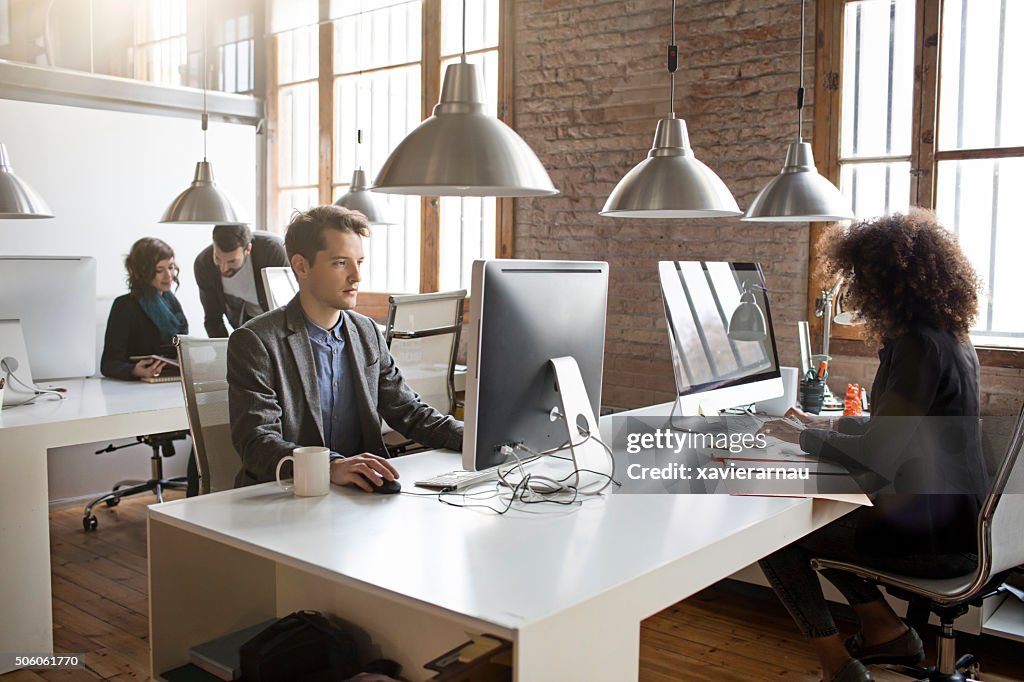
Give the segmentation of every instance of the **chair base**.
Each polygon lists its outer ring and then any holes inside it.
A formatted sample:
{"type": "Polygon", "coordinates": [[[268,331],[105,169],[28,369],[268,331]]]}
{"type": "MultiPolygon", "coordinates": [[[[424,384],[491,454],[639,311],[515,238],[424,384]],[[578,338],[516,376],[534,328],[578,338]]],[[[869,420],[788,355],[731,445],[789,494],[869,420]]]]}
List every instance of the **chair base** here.
{"type": "MultiPolygon", "coordinates": [[[[82,520],[83,530],[87,532],[96,530],[98,526],[98,519],[93,513],[93,508],[102,503],[110,507],[117,506],[124,497],[146,492],[153,492],[160,504],[164,502],[163,493],[164,489],[187,489],[187,477],[182,476],[169,478],[164,478],[162,464],[163,453],[170,457],[174,454],[173,441],[181,439],[188,435],[188,431],[176,431],[137,437],[139,443],[144,443],[152,447],[151,464],[152,477],[148,481],[132,480],[122,480],[115,485],[111,492],[93,500],[85,506],[82,520]]],[[[118,448],[112,446],[96,454],[118,448]]]]}
{"type": "Polygon", "coordinates": [[[117,506],[122,498],[145,492],[153,492],[159,503],[164,503],[163,493],[164,489],[186,489],[187,485],[186,477],[175,477],[168,479],[153,479],[144,482],[126,481],[118,483],[112,491],[92,501],[85,507],[82,522],[84,531],[96,530],[98,526],[98,519],[92,512],[92,508],[104,502],[109,507],[117,506]],[[138,483],[122,489],[122,485],[138,483]]]}

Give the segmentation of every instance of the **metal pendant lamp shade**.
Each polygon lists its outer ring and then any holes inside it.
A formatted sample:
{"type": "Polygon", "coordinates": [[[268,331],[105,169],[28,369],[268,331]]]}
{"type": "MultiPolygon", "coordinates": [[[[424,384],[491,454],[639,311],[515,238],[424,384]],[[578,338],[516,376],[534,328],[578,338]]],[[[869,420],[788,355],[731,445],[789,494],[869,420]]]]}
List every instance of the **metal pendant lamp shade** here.
{"type": "Polygon", "coordinates": [[[362,213],[370,224],[385,225],[392,225],[397,223],[391,217],[387,205],[380,198],[373,195],[368,189],[365,171],[357,168],[354,172],[348,192],[335,201],[335,205],[362,213]]]}
{"type": "Polygon", "coordinates": [[[174,199],[161,218],[160,223],[205,224],[244,224],[237,217],[231,202],[225,193],[216,186],[213,175],[212,164],[205,160],[197,163],[194,180],[188,188],[174,199]]]}
{"type": "Polygon", "coordinates": [[[850,203],[832,183],[818,173],[815,167],[811,145],[804,142],[796,142],[789,145],[785,165],[779,174],[770,181],[753,200],[743,217],[743,221],[780,222],[817,222],[849,220],[854,218],[850,203]]]}
{"type": "Polygon", "coordinates": [[[765,338],[767,326],[764,314],[756,303],[753,293],[744,287],[740,302],[731,317],[727,333],[728,338],[739,341],[759,341],[765,338]]]}
{"type": "Polygon", "coordinates": [[[17,177],[10,166],[5,144],[0,144],[0,219],[37,219],[54,217],[46,203],[27,183],[17,177]]]}
{"type": "Polygon", "coordinates": [[[805,0],[801,0],[800,57],[800,70],[797,94],[798,133],[796,142],[789,145],[783,170],[760,191],[743,216],[742,220],[754,222],[828,222],[855,219],[850,203],[832,183],[818,173],[815,167],[811,146],[802,139],[802,112],[804,96],[803,78],[805,23],[805,0]]]}
{"type": "Polygon", "coordinates": [[[431,115],[409,134],[392,152],[376,177],[372,191],[398,194],[436,196],[526,197],[554,195],[558,193],[537,156],[514,130],[486,112],[482,74],[476,65],[462,62],[449,65],[446,70],[440,98],[431,115]]]}
{"type": "Polygon", "coordinates": [[[673,117],[660,120],[657,125],[653,146],[647,158],[632,168],[617,184],[599,214],[605,216],[632,218],[677,218],[737,216],[741,213],[734,198],[722,180],[707,166],[696,158],[690,145],[685,121],[673,117]]]}

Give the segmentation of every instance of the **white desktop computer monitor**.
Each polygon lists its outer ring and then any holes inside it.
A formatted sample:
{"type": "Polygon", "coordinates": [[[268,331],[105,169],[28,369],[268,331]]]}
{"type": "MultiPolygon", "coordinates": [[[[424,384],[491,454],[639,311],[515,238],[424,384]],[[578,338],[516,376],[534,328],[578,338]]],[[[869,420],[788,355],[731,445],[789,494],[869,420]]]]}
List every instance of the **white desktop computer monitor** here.
{"type": "Polygon", "coordinates": [[[584,387],[587,404],[575,403],[585,408],[577,412],[599,415],[603,365],[609,265],[603,262],[504,260],[475,261],[473,270],[469,336],[463,467],[468,470],[486,469],[506,462],[501,446],[521,443],[538,452],[559,447],[567,442],[572,420],[553,417],[552,411],[571,395],[582,396],[584,387]],[[574,381],[562,373],[562,394],[556,390],[555,371],[551,359],[572,357],[580,370],[574,381]]]}
{"type": "Polygon", "coordinates": [[[0,256],[0,319],[20,319],[33,378],[28,381],[91,376],[96,370],[96,263],[93,257],[48,257],[0,256]]]}
{"type": "Polygon", "coordinates": [[[680,413],[684,416],[716,416],[719,411],[781,396],[783,391],[771,314],[760,264],[698,261],[664,261],[658,263],[680,413]],[[739,303],[744,288],[752,294],[765,319],[765,333],[758,341],[735,340],[728,335],[730,320],[739,303]]]}

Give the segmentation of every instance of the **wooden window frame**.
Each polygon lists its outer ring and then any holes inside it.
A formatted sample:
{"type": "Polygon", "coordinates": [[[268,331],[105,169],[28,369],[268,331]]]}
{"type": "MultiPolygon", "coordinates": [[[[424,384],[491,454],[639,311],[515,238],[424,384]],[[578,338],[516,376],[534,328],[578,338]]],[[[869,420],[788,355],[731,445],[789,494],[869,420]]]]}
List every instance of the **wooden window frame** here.
{"type": "MultiPolygon", "coordinates": [[[[928,208],[934,207],[936,165],[940,160],[1024,155],[1023,147],[988,150],[937,151],[938,76],[942,0],[917,0],[915,7],[914,88],[912,110],[911,191],[910,204],[928,208]]],[[[813,147],[819,172],[838,186],[840,174],[840,154],[843,35],[842,25],[845,5],[854,0],[816,0],[816,20],[813,147]]],[[[821,255],[818,245],[827,223],[812,223],[810,229],[807,314],[814,339],[821,336],[822,320],[814,317],[816,301],[823,289],[828,289],[832,282],[824,282],[815,266],[821,255]]],[[[832,324],[830,351],[836,355],[873,356],[875,351],[861,340],[858,327],[839,326],[832,324]]],[[[1024,349],[979,345],[977,353],[984,367],[1024,368],[1024,349]]]]}
{"type": "MultiPolygon", "coordinates": [[[[320,204],[333,204],[334,126],[333,59],[334,23],[326,17],[327,3],[321,3],[322,14],[319,29],[319,72],[317,77],[319,102],[318,141],[318,191],[320,204]]],[[[440,95],[441,83],[441,22],[442,0],[422,0],[421,118],[429,117],[440,95]]],[[[439,233],[440,217],[438,197],[421,197],[420,286],[422,294],[439,291],[440,273],[439,233]]],[[[499,119],[513,127],[513,41],[511,0],[499,0],[498,85],[499,119]]],[[[515,199],[497,198],[496,258],[510,258],[513,252],[515,199]]],[[[268,79],[267,118],[268,129],[275,131],[278,127],[277,95],[279,82],[277,57],[278,35],[268,37],[266,50],[268,79]]],[[[366,291],[360,294],[359,311],[377,320],[386,317],[389,297],[393,292],[366,291]]],[[[276,152],[271,151],[268,165],[270,172],[269,202],[276,202],[278,198],[277,170],[279,163],[276,152]]]]}

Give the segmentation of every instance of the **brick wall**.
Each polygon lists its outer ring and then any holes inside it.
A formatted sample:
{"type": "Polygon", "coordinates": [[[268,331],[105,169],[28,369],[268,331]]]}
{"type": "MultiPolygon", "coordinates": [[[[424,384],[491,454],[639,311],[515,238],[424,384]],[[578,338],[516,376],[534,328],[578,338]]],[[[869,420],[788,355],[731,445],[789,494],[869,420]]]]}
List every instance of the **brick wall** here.
{"type": "MultiPolygon", "coordinates": [[[[674,389],[656,262],[669,259],[756,260],[764,265],[783,364],[796,364],[798,356],[795,322],[805,318],[808,226],[741,223],[738,218],[661,221],[604,218],[597,214],[616,183],[650,148],[657,120],[668,113],[669,80],[663,58],[670,38],[670,3],[663,0],[634,0],[623,2],[519,0],[514,3],[515,59],[514,103],[516,128],[540,156],[561,195],[517,202],[514,256],[524,258],[601,259],[610,262],[611,277],[603,404],[630,407],[671,399],[674,389]]],[[[681,2],[677,12],[677,40],[681,50],[675,113],[686,121],[697,156],[721,176],[743,208],[781,167],[787,145],[796,137],[795,98],[799,60],[799,4],[790,0],[728,1],[681,2]]],[[[812,108],[805,109],[805,137],[809,139],[812,108]]]]}
{"type": "MultiPolygon", "coordinates": [[[[1015,368],[983,366],[981,373],[981,415],[1007,416],[1019,414],[1024,396],[1024,370],[1015,368]]],[[[865,357],[836,354],[833,358],[830,383],[830,387],[834,390],[842,389],[849,383],[858,383],[870,387],[878,363],[875,356],[865,357]]]]}
{"type": "MultiPolygon", "coordinates": [[[[782,364],[799,364],[795,322],[806,318],[808,226],[742,223],[737,219],[656,221],[603,218],[598,213],[615,184],[649,150],[657,120],[667,115],[669,86],[663,58],[669,41],[670,3],[666,0],[515,0],[514,5],[514,107],[516,128],[539,155],[562,194],[552,198],[517,201],[514,254],[521,258],[599,259],[610,262],[611,274],[603,404],[630,408],[671,399],[674,389],[656,262],[667,259],[757,260],[765,267],[782,364]]],[[[792,0],[705,0],[678,4],[677,39],[680,49],[675,113],[686,121],[696,155],[723,178],[743,209],[781,166],[787,144],[795,138],[794,92],[799,61],[799,3],[792,0]]],[[[1008,414],[1018,410],[1024,391],[1024,371],[1017,369],[984,369],[982,410],[987,414],[1008,414]]],[[[851,381],[869,385],[878,363],[875,356],[835,356],[830,385],[838,392],[851,381]]],[[[813,114],[813,40],[808,40],[805,139],[810,139],[813,114]]],[[[807,25],[812,32],[814,3],[808,3],[807,25]]]]}

